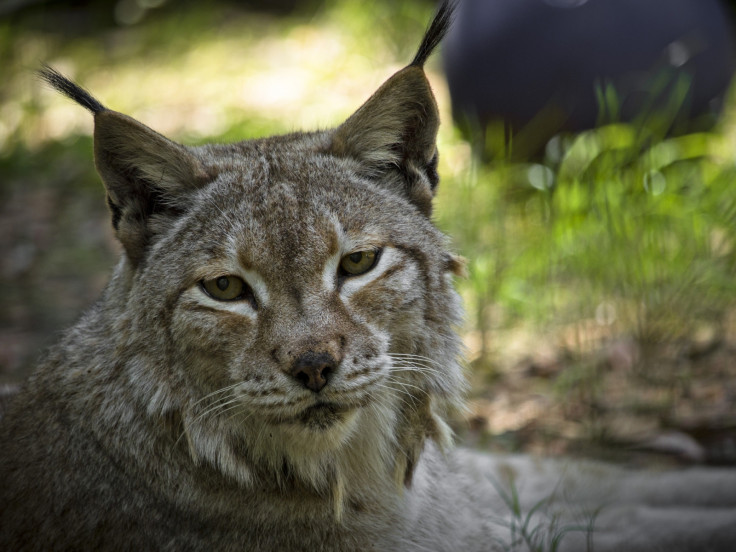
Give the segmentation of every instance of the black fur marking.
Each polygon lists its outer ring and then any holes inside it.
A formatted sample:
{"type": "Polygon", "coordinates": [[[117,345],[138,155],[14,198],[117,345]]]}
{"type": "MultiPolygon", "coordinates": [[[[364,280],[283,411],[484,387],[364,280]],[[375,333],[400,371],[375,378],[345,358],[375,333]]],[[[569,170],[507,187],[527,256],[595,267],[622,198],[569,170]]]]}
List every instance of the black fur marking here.
{"type": "Polygon", "coordinates": [[[112,216],[112,224],[115,231],[118,231],[119,223],[123,213],[121,208],[113,202],[111,198],[108,193],[106,200],[112,216]]]}
{"type": "Polygon", "coordinates": [[[413,60],[410,65],[422,68],[428,58],[444,37],[452,22],[454,11],[458,0],[444,0],[437,13],[426,31],[421,44],[413,60]]]}
{"type": "Polygon", "coordinates": [[[45,64],[38,72],[38,76],[45,82],[55,89],[84,107],[95,114],[106,110],[104,106],[88,92],[84,89],[70,80],[54,69],[45,64]]]}
{"type": "Polygon", "coordinates": [[[430,184],[430,188],[433,194],[436,192],[439,182],[440,178],[438,172],[438,151],[434,155],[427,165],[425,169],[426,174],[430,184]]]}

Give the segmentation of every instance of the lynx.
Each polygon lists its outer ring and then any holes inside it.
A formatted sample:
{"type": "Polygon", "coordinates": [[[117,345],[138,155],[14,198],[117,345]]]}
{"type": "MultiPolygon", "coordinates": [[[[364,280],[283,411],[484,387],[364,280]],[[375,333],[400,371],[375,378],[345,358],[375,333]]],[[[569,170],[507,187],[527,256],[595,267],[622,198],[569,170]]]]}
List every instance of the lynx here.
{"type": "MultiPolygon", "coordinates": [[[[336,129],[193,147],[176,144],[135,120],[107,108],[80,87],[47,66],[40,74],[49,84],[94,113],[95,164],[104,183],[113,227],[124,252],[101,298],[50,352],[4,413],[0,435],[0,548],[4,550],[194,550],[315,551],[496,550],[518,545],[503,521],[510,514],[496,488],[497,475],[511,471],[532,485],[526,506],[553,487],[562,472],[557,464],[487,457],[453,449],[447,420],[462,407],[464,384],[456,326],[462,313],[452,280],[463,268],[432,221],[432,200],[438,185],[436,140],[439,113],[422,66],[451,23],[452,3],[442,3],[411,64],[394,75],[349,118],[336,129]]],[[[702,516],[687,510],[686,522],[664,523],[655,515],[644,518],[645,531],[620,516],[621,507],[603,520],[599,549],[651,550],[651,543],[680,546],[685,524],[699,526],[687,546],[708,543],[716,547],[735,537],[733,504],[718,490],[735,481],[728,473],[708,474],[697,480],[698,495],[724,507],[702,516]],[[640,536],[657,527],[667,529],[652,540],[640,536]]],[[[604,495],[584,485],[572,505],[597,504],[604,495]]],[[[572,549],[584,549],[589,535],[569,540],[572,549]]],[[[605,472],[613,482],[622,478],[612,467],[605,472]]]]}

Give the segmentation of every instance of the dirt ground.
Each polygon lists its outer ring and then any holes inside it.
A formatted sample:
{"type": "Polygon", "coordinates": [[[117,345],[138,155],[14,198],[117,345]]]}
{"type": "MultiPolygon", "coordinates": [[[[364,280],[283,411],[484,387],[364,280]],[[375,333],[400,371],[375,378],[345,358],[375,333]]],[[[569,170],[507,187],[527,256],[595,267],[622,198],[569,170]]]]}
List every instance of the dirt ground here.
{"type": "MultiPolygon", "coordinates": [[[[536,339],[537,346],[514,352],[514,339],[509,340],[505,360],[490,379],[474,372],[467,427],[460,431],[468,442],[500,451],[520,451],[554,455],[580,455],[631,463],[654,462],[723,465],[736,465],[736,345],[732,322],[725,332],[706,331],[686,342],[657,344],[644,348],[633,339],[620,337],[601,341],[582,354],[564,343],[564,336],[548,343],[536,339]]],[[[516,341],[529,340],[517,335],[516,341]]]]}

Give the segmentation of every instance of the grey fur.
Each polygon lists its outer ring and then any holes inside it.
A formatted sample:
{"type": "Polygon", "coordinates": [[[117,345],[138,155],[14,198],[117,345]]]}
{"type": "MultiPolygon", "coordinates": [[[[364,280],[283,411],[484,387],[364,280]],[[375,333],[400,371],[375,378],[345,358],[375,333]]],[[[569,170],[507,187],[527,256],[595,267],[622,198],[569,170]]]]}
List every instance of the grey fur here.
{"type": "Polygon", "coordinates": [[[187,147],[171,141],[129,117],[106,108],[83,89],[47,66],[40,74],[45,81],[95,113],[95,163],[105,185],[113,226],[125,252],[100,300],[57,344],[6,410],[0,437],[0,522],[1,549],[191,549],[314,550],[389,549],[404,538],[403,503],[426,439],[448,448],[451,440],[445,417],[460,407],[463,382],[455,324],[460,322],[460,308],[450,277],[459,264],[428,217],[434,188],[431,160],[436,156],[437,108],[425,75],[418,66],[400,71],[346,123],[335,130],[279,136],[233,144],[187,147]],[[204,291],[203,282],[231,274],[243,279],[251,288],[254,301],[219,302],[204,291]],[[314,358],[335,360],[325,389],[303,387],[293,369],[314,358]],[[354,251],[379,251],[377,266],[363,276],[347,277],[340,272],[343,260],[354,251]]]}
{"type": "MultiPolygon", "coordinates": [[[[494,459],[452,450],[447,417],[462,407],[464,384],[456,327],[462,314],[451,278],[463,268],[429,218],[436,182],[436,134],[439,121],[435,101],[421,67],[412,64],[389,79],[353,116],[337,129],[201,147],[178,145],[127,116],[110,110],[58,73],[46,71],[47,81],[95,113],[95,162],[106,187],[113,225],[124,252],[101,298],[50,352],[4,413],[0,433],[0,550],[45,550],[474,551],[507,549],[515,543],[503,521],[509,512],[490,480],[511,470],[530,485],[532,502],[552,491],[564,469],[556,464],[494,459]],[[232,303],[216,299],[211,284],[226,276],[240,278],[250,287],[232,303]],[[360,251],[375,254],[376,264],[352,277],[343,264],[360,251]],[[327,382],[308,386],[296,376],[306,366],[327,382]]],[[[605,521],[596,550],[653,550],[658,545],[686,551],[705,543],[717,551],[733,537],[733,474],[717,472],[693,479],[690,510],[643,518],[645,523],[620,522],[621,505],[605,521]]],[[[666,506],[672,479],[645,481],[593,465],[575,470],[570,492],[575,505],[635,502],[642,488],[666,506]],[[620,496],[598,493],[603,472],[621,491],[620,496]]],[[[446,6],[417,57],[422,62],[448,22],[446,6]]],[[[584,543],[571,540],[569,549],[584,549],[584,543]]]]}

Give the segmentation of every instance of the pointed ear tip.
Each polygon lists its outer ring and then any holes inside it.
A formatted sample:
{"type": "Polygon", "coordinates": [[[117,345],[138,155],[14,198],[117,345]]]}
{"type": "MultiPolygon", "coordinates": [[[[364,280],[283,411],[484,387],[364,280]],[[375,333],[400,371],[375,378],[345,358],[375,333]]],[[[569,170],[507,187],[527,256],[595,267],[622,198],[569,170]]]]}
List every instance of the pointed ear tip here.
{"type": "Polygon", "coordinates": [[[98,112],[94,114],[94,118],[95,122],[100,121],[119,121],[128,123],[132,121],[138,124],[142,124],[133,118],[123,113],[108,109],[98,112]]]}
{"type": "Polygon", "coordinates": [[[410,78],[422,80],[428,82],[428,78],[425,71],[423,66],[409,64],[393,76],[397,76],[401,75],[405,78],[410,78]]]}
{"type": "Polygon", "coordinates": [[[133,139],[134,135],[138,140],[145,139],[152,139],[156,141],[164,140],[169,141],[168,139],[156,131],[132,117],[123,113],[111,110],[105,110],[94,115],[94,133],[96,138],[122,138],[133,139]]]}
{"type": "Polygon", "coordinates": [[[392,90],[408,97],[415,97],[425,95],[435,98],[431,85],[424,69],[419,66],[409,65],[395,73],[378,89],[377,95],[386,91],[392,90]]]}
{"type": "Polygon", "coordinates": [[[109,109],[95,113],[93,118],[95,131],[96,133],[102,129],[113,128],[118,124],[130,125],[131,121],[138,122],[126,115],[109,109]]]}

